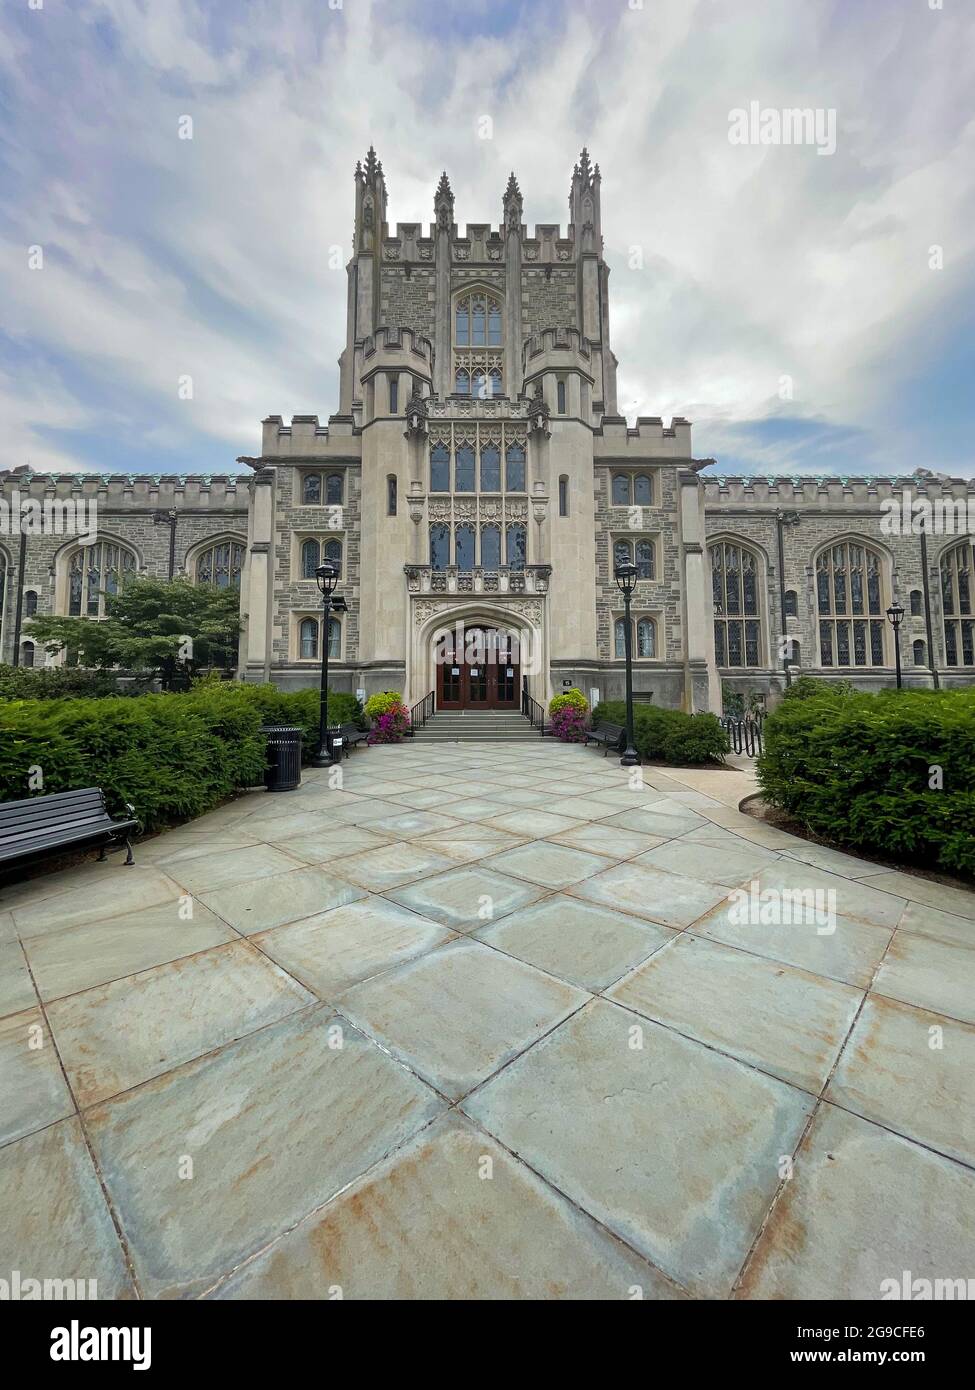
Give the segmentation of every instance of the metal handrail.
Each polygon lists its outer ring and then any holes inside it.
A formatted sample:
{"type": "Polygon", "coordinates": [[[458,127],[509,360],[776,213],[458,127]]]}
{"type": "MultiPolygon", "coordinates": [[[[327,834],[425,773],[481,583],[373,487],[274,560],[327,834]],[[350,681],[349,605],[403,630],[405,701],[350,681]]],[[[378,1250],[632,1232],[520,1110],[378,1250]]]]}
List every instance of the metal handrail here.
{"type": "Polygon", "coordinates": [[[533,728],[539,728],[540,736],[545,737],[545,708],[530,696],[526,685],[522,692],[522,713],[529,721],[533,728]]]}
{"type": "Polygon", "coordinates": [[[435,712],[435,692],[432,690],[411,708],[410,712],[411,734],[415,732],[417,727],[424,727],[427,721],[435,712]]]}

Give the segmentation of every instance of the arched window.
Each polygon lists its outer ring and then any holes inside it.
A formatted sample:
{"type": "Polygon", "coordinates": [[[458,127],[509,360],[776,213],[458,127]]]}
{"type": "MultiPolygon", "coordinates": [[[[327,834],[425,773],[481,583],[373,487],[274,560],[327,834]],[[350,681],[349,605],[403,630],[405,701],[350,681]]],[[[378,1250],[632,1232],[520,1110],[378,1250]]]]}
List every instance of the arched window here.
{"type": "Polygon", "coordinates": [[[342,541],[333,538],[325,542],[322,548],[322,560],[334,565],[339,576],[341,576],[342,570],[342,541]]]}
{"type": "Polygon", "coordinates": [[[328,505],[341,505],[343,501],[344,489],[344,476],[340,473],[328,474],[326,481],[326,501],[328,505]]]}
{"type": "Polygon", "coordinates": [[[708,548],[711,565],[716,663],[720,667],[756,667],[761,663],[762,635],[758,590],[759,561],[756,554],[733,541],[720,541],[708,548]]]}
{"type": "MultiPolygon", "coordinates": [[[[24,616],[27,618],[32,618],[36,616],[38,603],[38,596],[35,590],[29,590],[25,592],[24,601],[24,616]]],[[[2,604],[2,586],[0,586],[0,604],[2,604]]],[[[0,565],[2,565],[2,560],[0,560],[0,565]]]]}
{"type": "Polygon", "coordinates": [[[525,449],[520,443],[511,443],[508,447],[506,453],[506,490],[520,492],[525,490],[525,449]]]}
{"type": "Polygon", "coordinates": [[[70,557],[68,564],[68,616],[104,617],[106,600],[120,592],[126,580],[135,576],[136,562],[134,554],[123,546],[107,541],[100,541],[92,545],[79,547],[70,557]]]}
{"type": "Polygon", "coordinates": [[[21,651],[21,665],[29,668],[33,668],[35,663],[35,645],[32,641],[27,641],[22,644],[21,651]]]}
{"type": "Polygon", "coordinates": [[[328,654],[330,659],[335,658],[340,658],[341,654],[341,643],[342,633],[341,622],[335,618],[330,618],[328,632],[328,654]]]}
{"type": "Polygon", "coordinates": [[[487,443],[482,446],[480,454],[480,483],[481,491],[488,492],[501,492],[501,458],[500,451],[496,444],[487,443]]]}
{"type": "Polygon", "coordinates": [[[435,492],[450,492],[450,459],[449,450],[446,444],[442,442],[438,442],[432,445],[430,453],[430,491],[435,492]]]}
{"type": "Polygon", "coordinates": [[[430,560],[431,568],[435,570],[443,570],[447,568],[450,562],[450,531],[448,526],[443,524],[435,524],[430,526],[430,560]]]}
{"type": "Polygon", "coordinates": [[[612,479],[611,491],[612,505],[617,506],[630,506],[630,477],[626,474],[615,474],[612,479]]]}
{"type": "Polygon", "coordinates": [[[398,485],[396,475],[388,475],[387,480],[387,514],[390,516],[396,516],[398,507],[398,485]]]}
{"type": "Polygon", "coordinates": [[[623,540],[618,540],[614,543],[613,550],[613,561],[614,569],[621,565],[633,563],[633,553],[631,541],[623,540]]]}
{"type": "Polygon", "coordinates": [[[947,666],[975,666],[975,646],[972,598],[972,542],[967,539],[942,554],[940,568],[946,659],[947,666]]]}
{"type": "Polygon", "coordinates": [[[299,648],[300,658],[304,660],[318,659],[319,620],[309,617],[302,620],[299,627],[299,648]]]}
{"type": "Polygon", "coordinates": [[[302,486],[302,501],[304,505],[321,505],[321,477],[317,474],[306,474],[303,479],[302,486]]]}
{"type": "Polygon", "coordinates": [[[316,570],[319,564],[320,548],[317,539],[310,538],[305,540],[301,546],[301,574],[303,579],[315,580],[316,570]]]}
{"type": "Polygon", "coordinates": [[[506,562],[511,569],[520,570],[524,568],[526,561],[526,547],[527,541],[526,528],[522,525],[516,524],[507,527],[506,544],[506,562]]]}
{"type": "Polygon", "coordinates": [[[616,618],[614,624],[614,654],[616,660],[625,660],[626,625],[623,618],[616,618]]]}
{"type": "Polygon", "coordinates": [[[637,621],[637,657],[642,658],[652,658],[656,656],[655,624],[651,618],[643,617],[637,621]]]}
{"type": "Polygon", "coordinates": [[[455,562],[459,570],[467,572],[473,569],[475,564],[475,533],[472,525],[464,524],[457,526],[455,533],[455,562]]]}
{"type": "Polygon", "coordinates": [[[500,568],[501,562],[501,538],[500,527],[493,525],[488,525],[481,530],[481,567],[486,570],[496,570],[500,568]]]}
{"type": "Polygon", "coordinates": [[[637,474],[634,479],[634,504],[642,506],[648,506],[652,504],[653,493],[651,476],[644,474],[637,474]]]}
{"type": "Polygon", "coordinates": [[[914,589],[910,593],[910,612],[911,616],[916,617],[922,616],[923,612],[923,595],[921,590],[914,589]]]}
{"type": "Polygon", "coordinates": [[[195,574],[197,584],[220,588],[240,588],[240,579],[244,556],[244,543],[229,541],[222,541],[199,552],[196,559],[195,574]]]}
{"type": "Polygon", "coordinates": [[[655,559],[653,542],[647,540],[638,540],[635,545],[637,579],[653,579],[655,572],[655,559]]]}
{"type": "Polygon", "coordinates": [[[484,398],[501,395],[503,391],[504,363],[502,302],[494,293],[478,289],[465,289],[454,301],[453,331],[454,335],[454,389],[458,394],[484,398]]]}
{"type": "Polygon", "coordinates": [[[913,659],[914,666],[927,666],[926,653],[926,643],[922,640],[915,640],[912,645],[913,659]]]}
{"type": "Polygon", "coordinates": [[[853,541],[830,545],[818,553],[815,562],[820,651],[820,664],[824,667],[858,667],[881,666],[885,664],[885,623],[882,604],[882,562],[879,553],[861,542],[853,541]]]}
{"type": "Polygon", "coordinates": [[[455,456],[455,492],[475,492],[475,451],[473,445],[467,443],[457,444],[455,456]]]}
{"type": "Polygon", "coordinates": [[[784,611],[786,617],[797,617],[798,612],[797,593],[793,590],[788,590],[785,594],[785,600],[784,611]]]}

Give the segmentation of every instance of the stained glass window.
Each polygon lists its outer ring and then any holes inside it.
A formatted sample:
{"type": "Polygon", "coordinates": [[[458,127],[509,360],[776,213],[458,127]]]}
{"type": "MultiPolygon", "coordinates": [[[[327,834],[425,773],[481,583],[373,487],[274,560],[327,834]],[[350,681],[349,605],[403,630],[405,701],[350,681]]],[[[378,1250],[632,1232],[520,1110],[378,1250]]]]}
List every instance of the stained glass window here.
{"type": "Polygon", "coordinates": [[[105,613],[105,600],[121,591],[126,578],[134,576],[136,569],[135,556],[127,549],[109,542],[100,542],[81,547],[73,553],[69,562],[68,581],[68,615],[101,618],[105,613]]]}
{"type": "Polygon", "coordinates": [[[719,667],[756,667],[763,663],[763,641],[758,588],[759,584],[759,559],[753,551],[733,542],[719,541],[708,548],[711,567],[716,660],[719,667]]]}
{"type": "Polygon", "coordinates": [[[885,664],[885,634],[881,611],[881,563],[879,554],[862,542],[843,542],[826,548],[817,555],[815,564],[817,605],[820,620],[820,665],[827,667],[867,667],[885,664]]]}
{"type": "Polygon", "coordinates": [[[940,568],[946,654],[948,666],[970,666],[975,664],[975,652],[973,648],[973,623],[965,620],[972,616],[971,574],[972,562],[972,542],[967,539],[946,552],[941,558],[940,568]]]}

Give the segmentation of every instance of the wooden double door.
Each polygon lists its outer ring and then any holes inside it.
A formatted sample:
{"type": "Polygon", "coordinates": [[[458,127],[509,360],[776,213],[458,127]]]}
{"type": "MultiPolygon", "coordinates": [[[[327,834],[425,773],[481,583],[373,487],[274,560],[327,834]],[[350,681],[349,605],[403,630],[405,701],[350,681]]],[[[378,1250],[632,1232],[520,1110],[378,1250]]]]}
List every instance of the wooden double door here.
{"type": "Polygon", "coordinates": [[[477,626],[459,631],[442,640],[437,652],[437,708],[442,710],[477,709],[518,709],[520,702],[520,670],[517,638],[504,630],[477,626]]]}

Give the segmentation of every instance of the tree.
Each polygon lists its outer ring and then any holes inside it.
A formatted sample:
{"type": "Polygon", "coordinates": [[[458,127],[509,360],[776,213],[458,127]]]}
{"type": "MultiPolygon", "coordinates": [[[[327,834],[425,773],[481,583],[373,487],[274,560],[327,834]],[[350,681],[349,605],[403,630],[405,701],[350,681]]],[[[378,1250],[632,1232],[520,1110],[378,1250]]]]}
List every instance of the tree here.
{"type": "Polygon", "coordinates": [[[164,689],[171,688],[180,674],[190,675],[201,667],[234,664],[240,629],[238,590],[194,585],[184,579],[169,581],[141,578],[129,580],[120,594],[106,596],[106,617],[100,621],[79,617],[38,616],[28,626],[31,637],[43,643],[48,653],[66,652],[70,663],[101,669],[116,667],[134,671],[158,669],[164,689]]]}

